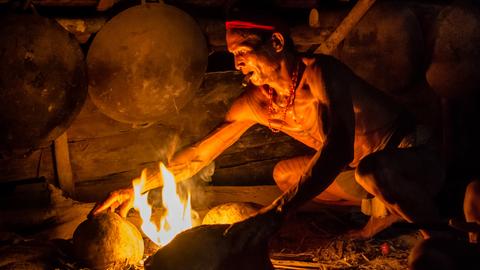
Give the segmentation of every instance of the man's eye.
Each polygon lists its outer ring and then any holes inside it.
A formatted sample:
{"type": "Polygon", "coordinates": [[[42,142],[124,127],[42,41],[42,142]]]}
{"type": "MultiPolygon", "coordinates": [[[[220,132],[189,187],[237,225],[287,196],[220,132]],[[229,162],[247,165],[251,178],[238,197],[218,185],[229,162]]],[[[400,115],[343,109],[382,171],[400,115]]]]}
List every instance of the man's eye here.
{"type": "Polygon", "coordinates": [[[246,51],[245,50],[242,50],[238,51],[234,54],[237,56],[241,56],[246,54],[246,51]]]}

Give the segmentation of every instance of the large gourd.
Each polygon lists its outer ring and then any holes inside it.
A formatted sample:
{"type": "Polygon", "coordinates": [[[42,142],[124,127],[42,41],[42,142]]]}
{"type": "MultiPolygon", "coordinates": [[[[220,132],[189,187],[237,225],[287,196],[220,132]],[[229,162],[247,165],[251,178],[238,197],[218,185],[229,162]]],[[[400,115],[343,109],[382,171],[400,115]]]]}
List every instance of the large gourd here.
{"type": "Polygon", "coordinates": [[[166,119],[179,112],[182,107],[193,98],[201,83],[206,69],[208,56],[205,39],[202,32],[196,23],[189,15],[177,8],[164,4],[145,4],[130,8],[120,13],[109,21],[96,36],[90,48],[87,59],[89,78],[89,94],[94,104],[106,115],[120,122],[131,123],[137,126],[149,124],[166,119]]]}

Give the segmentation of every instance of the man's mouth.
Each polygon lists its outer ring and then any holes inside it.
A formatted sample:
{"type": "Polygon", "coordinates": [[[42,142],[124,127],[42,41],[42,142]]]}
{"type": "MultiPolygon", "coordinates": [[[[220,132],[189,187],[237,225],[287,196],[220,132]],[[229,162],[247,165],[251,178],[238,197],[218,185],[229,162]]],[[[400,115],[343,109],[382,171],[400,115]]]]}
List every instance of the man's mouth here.
{"type": "Polygon", "coordinates": [[[245,79],[249,81],[252,76],[253,76],[254,72],[252,71],[249,72],[245,74],[245,79]]]}
{"type": "Polygon", "coordinates": [[[254,72],[252,71],[247,73],[244,76],[244,78],[242,84],[244,86],[248,85],[249,81],[250,83],[250,78],[253,76],[254,72]]]}

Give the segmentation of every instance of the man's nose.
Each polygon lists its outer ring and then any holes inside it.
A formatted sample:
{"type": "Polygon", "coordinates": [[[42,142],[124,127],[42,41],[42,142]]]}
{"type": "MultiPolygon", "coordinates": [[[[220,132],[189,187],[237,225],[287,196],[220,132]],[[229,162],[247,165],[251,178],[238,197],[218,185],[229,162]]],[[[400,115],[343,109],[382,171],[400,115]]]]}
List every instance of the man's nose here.
{"type": "Polygon", "coordinates": [[[245,64],[243,60],[238,57],[235,57],[234,60],[235,64],[235,68],[238,70],[239,70],[245,66],[245,64]]]}

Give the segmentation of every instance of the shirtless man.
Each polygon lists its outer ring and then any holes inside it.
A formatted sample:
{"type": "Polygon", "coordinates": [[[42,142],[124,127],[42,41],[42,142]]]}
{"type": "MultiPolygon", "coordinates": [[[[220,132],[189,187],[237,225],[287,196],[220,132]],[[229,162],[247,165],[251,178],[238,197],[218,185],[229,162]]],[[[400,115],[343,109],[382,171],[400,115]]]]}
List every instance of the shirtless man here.
{"type": "MultiPolygon", "coordinates": [[[[240,138],[242,134],[255,124],[267,126],[274,132],[283,132],[300,141],[317,151],[315,155],[295,158],[279,162],[274,169],[273,175],[278,186],[286,192],[257,216],[283,216],[311,199],[329,203],[345,203],[358,205],[372,198],[385,209],[384,214],[373,216],[364,228],[352,236],[366,239],[400,219],[421,224],[434,223],[439,217],[432,199],[441,187],[443,176],[437,153],[422,136],[415,124],[398,104],[354,74],[351,70],[334,58],[324,55],[305,57],[296,52],[288,35],[288,28],[275,19],[249,11],[233,17],[226,22],[228,50],[234,55],[235,67],[249,79],[250,86],[232,105],[222,125],[201,141],[176,153],[169,162],[168,167],[179,181],[189,178],[211,162],[240,138]]],[[[93,210],[93,215],[108,209],[118,209],[124,217],[131,207],[133,192],[130,188],[114,192],[93,210]]],[[[161,186],[161,179],[153,177],[148,180],[146,191],[161,186]]],[[[430,232],[423,231],[424,236],[428,237],[430,232]]]]}

